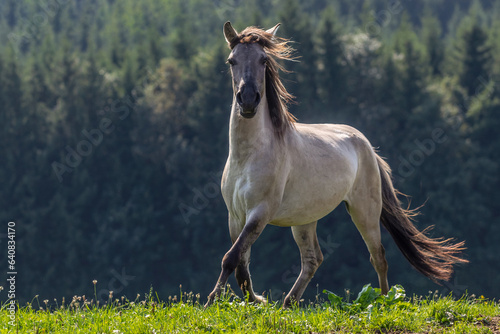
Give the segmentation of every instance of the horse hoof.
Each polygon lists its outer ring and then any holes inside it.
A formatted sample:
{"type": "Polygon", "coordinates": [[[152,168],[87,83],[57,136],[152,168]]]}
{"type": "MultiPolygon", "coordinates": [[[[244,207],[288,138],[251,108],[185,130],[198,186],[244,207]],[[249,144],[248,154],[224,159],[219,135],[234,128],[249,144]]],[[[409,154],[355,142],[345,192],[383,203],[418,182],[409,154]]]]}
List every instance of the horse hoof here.
{"type": "Polygon", "coordinates": [[[208,300],[204,305],[204,309],[207,309],[213,302],[214,301],[208,300]]]}
{"type": "Polygon", "coordinates": [[[253,302],[264,304],[264,305],[267,304],[267,299],[260,295],[255,295],[255,300],[254,298],[253,302]]]}
{"type": "Polygon", "coordinates": [[[292,305],[297,305],[298,303],[294,300],[296,299],[290,298],[286,297],[283,303],[283,309],[288,309],[292,307],[292,305]]]}
{"type": "Polygon", "coordinates": [[[214,303],[215,299],[215,295],[216,294],[212,293],[208,296],[208,299],[204,306],[204,309],[206,309],[211,305],[214,303]]]}

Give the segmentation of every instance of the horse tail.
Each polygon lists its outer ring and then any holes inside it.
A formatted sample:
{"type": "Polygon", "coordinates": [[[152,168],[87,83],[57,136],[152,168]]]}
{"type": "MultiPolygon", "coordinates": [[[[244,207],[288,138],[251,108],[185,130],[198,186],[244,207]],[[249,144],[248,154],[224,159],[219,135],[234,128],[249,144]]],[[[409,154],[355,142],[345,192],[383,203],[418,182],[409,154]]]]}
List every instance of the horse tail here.
{"type": "Polygon", "coordinates": [[[381,177],[383,208],[382,206],[381,221],[382,225],[388,230],[401,252],[416,270],[436,282],[440,280],[449,281],[453,273],[453,264],[466,263],[469,261],[461,258],[460,253],[465,249],[463,241],[455,244],[453,239],[435,238],[431,238],[425,234],[434,226],[431,226],[421,231],[416,228],[412,222],[413,218],[418,214],[417,209],[413,210],[402,208],[397,196],[404,195],[394,188],[391,178],[391,171],[389,166],[381,157],[377,155],[377,160],[381,177]]]}

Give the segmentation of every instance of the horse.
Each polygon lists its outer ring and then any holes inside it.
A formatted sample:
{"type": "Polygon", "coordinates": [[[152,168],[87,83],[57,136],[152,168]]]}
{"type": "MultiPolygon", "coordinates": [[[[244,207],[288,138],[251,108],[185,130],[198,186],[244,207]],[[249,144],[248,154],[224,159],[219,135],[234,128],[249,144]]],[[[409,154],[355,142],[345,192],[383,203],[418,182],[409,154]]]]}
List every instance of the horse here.
{"type": "Polygon", "coordinates": [[[221,296],[230,275],[235,272],[236,281],[249,302],[268,302],[264,297],[254,292],[249,267],[251,247],[268,224],[291,228],[294,239],[300,250],[301,268],[299,276],[282,303],[285,308],[298,302],[323,259],[316,232],[317,221],[335,209],[343,201],[351,218],[362,237],[370,254],[370,261],[376,272],[381,292],[387,294],[389,287],[387,276],[388,267],[381,239],[380,223],[386,228],[403,254],[415,269],[436,282],[450,280],[455,264],[469,262],[460,256],[464,248],[464,241],[455,243],[453,239],[432,238],[427,235],[429,227],[419,232],[412,221],[418,210],[404,209],[398,197],[401,193],[393,187],[390,167],[375,151],[366,137],[352,126],[337,124],[300,124],[286,107],[293,97],[286,89],[279,78],[279,72],[286,69],[277,61],[295,59],[289,40],[275,36],[280,24],[268,30],[248,26],[239,34],[228,21],[223,28],[225,39],[231,51],[227,60],[232,78],[233,96],[229,129],[229,152],[221,182],[222,193],[228,212],[232,246],[222,259],[222,269],[216,285],[208,297],[205,307],[221,296]]]}

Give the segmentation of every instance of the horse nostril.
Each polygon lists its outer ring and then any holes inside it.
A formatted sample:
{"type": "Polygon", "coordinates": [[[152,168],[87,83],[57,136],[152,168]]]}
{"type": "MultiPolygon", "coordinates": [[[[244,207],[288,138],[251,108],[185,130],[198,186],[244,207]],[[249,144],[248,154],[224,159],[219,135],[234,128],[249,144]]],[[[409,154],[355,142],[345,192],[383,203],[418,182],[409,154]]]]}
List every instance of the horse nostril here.
{"type": "Polygon", "coordinates": [[[238,104],[241,105],[242,105],[243,102],[242,101],[241,92],[238,92],[236,95],[236,99],[238,104]]]}
{"type": "Polygon", "coordinates": [[[258,92],[256,93],[255,102],[255,106],[256,106],[260,103],[261,97],[260,93],[258,92]]]}

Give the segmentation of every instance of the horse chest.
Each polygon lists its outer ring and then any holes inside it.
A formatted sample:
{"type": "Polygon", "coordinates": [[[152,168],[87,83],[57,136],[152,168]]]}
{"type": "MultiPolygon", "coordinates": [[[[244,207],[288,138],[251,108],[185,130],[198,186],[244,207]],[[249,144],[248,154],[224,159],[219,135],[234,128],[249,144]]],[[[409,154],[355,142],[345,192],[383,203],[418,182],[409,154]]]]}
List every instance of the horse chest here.
{"type": "Polygon", "coordinates": [[[240,217],[244,216],[245,207],[244,198],[245,190],[247,182],[245,177],[235,175],[229,172],[227,176],[223,181],[222,187],[222,191],[223,197],[229,212],[232,216],[236,217],[240,217]]]}
{"type": "Polygon", "coordinates": [[[263,164],[258,163],[254,164],[248,164],[243,166],[229,163],[227,163],[222,182],[222,194],[229,212],[233,217],[244,220],[247,212],[259,204],[269,201],[270,195],[275,193],[278,186],[272,168],[263,164]]]}

